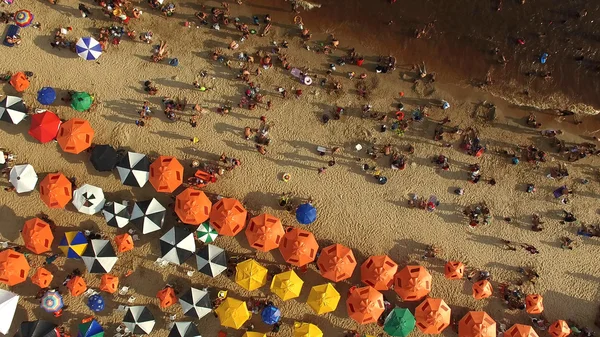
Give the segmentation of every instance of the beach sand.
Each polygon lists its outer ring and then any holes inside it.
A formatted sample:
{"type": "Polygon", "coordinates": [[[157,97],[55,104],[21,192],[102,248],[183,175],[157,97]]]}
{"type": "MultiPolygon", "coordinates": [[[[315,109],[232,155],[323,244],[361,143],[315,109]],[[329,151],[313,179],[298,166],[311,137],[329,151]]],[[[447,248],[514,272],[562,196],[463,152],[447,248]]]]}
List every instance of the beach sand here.
{"type": "MultiPolygon", "coordinates": [[[[242,161],[242,165],[206,188],[206,192],[240,199],[252,214],[267,212],[281,218],[284,225],[296,226],[295,217],[276,205],[279,194],[290,191],[297,198],[313,198],[319,219],[308,227],[322,244],[339,243],[351,247],[360,265],[370,255],[387,254],[399,264],[422,264],[433,274],[432,297],[443,298],[460,318],[467,310],[485,310],[497,321],[530,324],[525,312],[507,311],[500,297],[477,301],[471,296],[471,282],[444,280],[443,267],[447,260],[458,260],[491,273],[494,286],[519,279],[518,267],[534,267],[541,276],[536,284],[524,286],[523,292],[543,294],[547,319],[570,319],[592,328],[597,311],[600,268],[597,262],[598,238],[578,238],[576,225],[560,224],[563,209],[571,210],[582,223],[594,224],[598,218],[598,158],[587,158],[569,165],[569,178],[559,182],[544,177],[560,161],[554,154],[538,168],[524,162],[515,166],[494,151],[532,144],[549,151],[548,139],[523,124],[527,110],[506,116],[500,108],[498,119],[492,124],[470,117],[475,103],[483,96],[500,106],[509,105],[477,91],[455,100],[442,84],[427,98],[412,90],[412,83],[400,80],[397,73],[377,75],[370,70],[367,81],[377,87],[368,101],[377,112],[392,113],[399,100],[398,92],[404,92],[407,111],[426,99],[447,99],[452,107],[447,111],[433,108],[425,122],[413,124],[405,136],[379,132],[379,122],[360,118],[360,107],[368,102],[355,95],[354,82],[343,76],[346,71],[362,72],[355,66],[338,67],[336,74],[344,86],[343,95],[330,95],[317,85],[305,87],[278,66],[252,78],[273,103],[271,111],[236,108],[246,84],[234,78],[238,71],[207,59],[213,48],[221,47],[229,57],[235,53],[225,50],[232,38],[239,39],[239,33],[228,26],[220,31],[182,26],[199,9],[197,3],[178,3],[176,16],[167,20],[143,4],[144,15],[129,25],[139,33],[152,29],[156,42],[166,40],[171,56],[179,59],[179,67],[150,62],[152,45],[126,39],[117,47],[112,46],[96,61],[86,62],[67,50],[50,49],[51,35],[59,25],[72,27],[71,39],[97,33],[97,28],[108,25],[97,6],[93,8],[96,20],[80,18],[75,1],[65,0],[53,7],[44,1],[18,0],[16,7],[30,9],[42,25],[40,30],[30,27],[22,29],[23,45],[14,49],[2,48],[2,71],[33,71],[32,85],[23,96],[28,105],[36,107],[36,91],[43,86],[56,87],[61,98],[68,90],[93,92],[98,104],[93,111],[81,113],[58,103],[48,108],[64,119],[76,117],[88,119],[96,132],[94,142],[149,154],[177,156],[191,176],[190,161],[215,162],[223,152],[242,161]],[[449,149],[432,140],[436,122],[447,116],[460,128],[477,127],[489,151],[480,158],[468,156],[455,145],[449,149]],[[380,186],[361,166],[374,163],[353,148],[357,144],[390,144],[401,150],[412,144],[416,148],[403,171],[390,171],[387,156],[377,161],[389,183],[380,186]],[[195,129],[187,121],[169,122],[162,113],[161,97],[178,97],[207,107],[195,129]],[[252,141],[243,140],[243,127],[258,127],[261,114],[274,125],[269,135],[273,140],[265,157],[257,152],[252,141]],[[464,207],[485,201],[493,214],[492,224],[471,230],[462,212],[464,207]],[[406,207],[410,193],[438,197],[441,203],[434,213],[406,207]],[[326,165],[330,158],[317,155],[316,146],[343,147],[335,165],[319,176],[317,169],[326,165]],[[469,183],[466,167],[480,162],[484,178],[496,178],[497,185],[469,183]],[[538,255],[502,249],[500,238],[534,245],[541,251],[538,255]],[[563,205],[552,197],[552,190],[564,183],[576,190],[569,205],[563,205]],[[133,124],[144,101],[150,101],[153,116],[145,128],[133,124]],[[321,124],[321,115],[338,105],[347,108],[342,120],[321,124]],[[530,230],[530,217],[536,211],[546,222],[546,230],[537,233],[530,230]],[[450,157],[450,171],[439,171],[430,160],[441,153],[450,157]],[[442,247],[439,259],[421,259],[426,244],[442,247]],[[142,89],[145,80],[151,80],[160,88],[157,96],[148,96],[142,89]],[[572,237],[578,246],[572,251],[560,249],[560,236],[572,237]],[[230,102],[234,111],[226,116],[216,113],[216,108],[230,102]],[[200,92],[191,85],[196,78],[213,91],[200,92]],[[286,87],[292,97],[282,99],[275,88],[286,87]],[[537,193],[526,194],[524,185],[536,183],[537,193]],[[296,100],[292,88],[302,89],[305,93],[296,100]],[[458,186],[466,190],[462,197],[452,193],[458,186]],[[280,179],[285,172],[293,177],[286,183],[280,179]],[[584,177],[592,181],[586,185],[577,183],[584,177]],[[208,78],[200,79],[199,72],[208,71],[208,78]],[[189,141],[195,136],[201,140],[195,144],[189,141]]],[[[360,282],[359,267],[350,280],[335,284],[343,299],[335,312],[317,317],[305,303],[311,286],[328,282],[313,267],[301,276],[305,282],[301,297],[283,303],[265,287],[249,294],[223,275],[212,279],[196,272],[192,278],[185,273],[196,268],[193,259],[181,267],[157,268],[153,262],[159,255],[158,238],[177,222],[169,210],[163,231],[143,236],[134,251],[121,254],[112,272],[132,289],[126,296],[104,294],[108,308],[96,316],[111,335],[123,316],[114,310],[133,294],[136,305],[148,305],[158,321],[152,336],[166,336],[166,316],[175,312],[184,321],[178,304],[161,311],[155,294],[167,283],[177,283],[184,291],[190,286],[230,290],[229,296],[240,298],[269,296],[280,307],[284,318],[280,336],[290,336],[294,320],[316,323],[327,336],[341,336],[346,328],[373,335],[382,331],[375,324],[360,326],[347,317],[345,303],[347,289],[360,282]],[[128,278],[122,276],[129,270],[135,270],[128,278]]],[[[170,195],[156,193],[149,183],[143,189],[122,186],[116,173],[99,173],[92,168],[87,154],[73,155],[62,152],[56,143],[40,144],[27,134],[29,123],[25,121],[18,125],[0,124],[1,146],[19,155],[16,163],[30,163],[42,179],[46,173],[59,171],[79,182],[102,187],[108,200],[142,200],[155,197],[166,207],[173,201],[170,195]]],[[[101,215],[90,216],[79,213],[70,204],[66,210],[47,209],[36,191],[26,195],[4,192],[0,195],[0,236],[5,240],[22,243],[19,231],[25,221],[44,211],[59,225],[56,235],[69,230],[96,229],[112,237],[123,232],[107,226],[101,215]]],[[[239,50],[251,53],[264,48],[273,40],[289,40],[288,58],[293,66],[322,73],[330,62],[322,55],[301,48],[297,30],[290,22],[276,23],[269,37],[252,36],[239,50]]],[[[66,324],[74,334],[81,319],[92,314],[82,297],[64,296],[68,309],[59,320],[42,311],[34,297],[38,289],[28,281],[10,289],[22,296],[12,332],[21,320],[42,318],[66,324]]],[[[232,254],[253,252],[242,233],[234,238],[220,237],[215,243],[232,254]]],[[[58,285],[73,268],[86,269],[81,261],[60,259],[50,268],[58,285]]],[[[586,141],[569,122],[548,117],[549,125],[569,131],[559,138],[579,142],[586,141]]],[[[247,19],[269,11],[256,3],[246,6],[232,5],[232,14],[247,19]]],[[[202,336],[215,336],[220,327],[217,319],[210,315],[197,322],[202,336]]],[[[280,253],[257,253],[257,259],[264,264],[283,263],[280,253]]],[[[392,290],[384,295],[398,306],[413,308],[419,303],[400,302],[392,290]]],[[[98,288],[100,275],[84,274],[90,288],[98,288]]],[[[32,271],[43,263],[43,257],[30,256],[32,271]]],[[[255,314],[256,331],[270,331],[255,314]]],[[[7,83],[2,89],[4,94],[16,94],[7,83]]],[[[229,330],[230,336],[241,336],[244,332],[229,330]]],[[[219,4],[207,1],[207,9],[219,4]]]]}

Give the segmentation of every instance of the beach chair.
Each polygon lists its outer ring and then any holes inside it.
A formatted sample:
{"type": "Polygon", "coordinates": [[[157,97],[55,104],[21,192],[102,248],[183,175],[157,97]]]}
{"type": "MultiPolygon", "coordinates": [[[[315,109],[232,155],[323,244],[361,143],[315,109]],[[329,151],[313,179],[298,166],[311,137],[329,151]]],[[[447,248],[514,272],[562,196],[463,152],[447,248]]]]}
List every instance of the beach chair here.
{"type": "Polygon", "coordinates": [[[8,38],[19,34],[20,28],[19,26],[13,25],[9,25],[7,29],[6,33],[3,39],[3,44],[8,47],[14,47],[15,44],[14,43],[10,43],[8,42],[8,38]]]}
{"type": "Polygon", "coordinates": [[[195,186],[199,188],[200,188],[204,187],[210,183],[213,183],[217,181],[217,177],[213,174],[206,172],[202,170],[197,170],[195,174],[195,176],[205,182],[204,184],[199,184],[195,186]]]}

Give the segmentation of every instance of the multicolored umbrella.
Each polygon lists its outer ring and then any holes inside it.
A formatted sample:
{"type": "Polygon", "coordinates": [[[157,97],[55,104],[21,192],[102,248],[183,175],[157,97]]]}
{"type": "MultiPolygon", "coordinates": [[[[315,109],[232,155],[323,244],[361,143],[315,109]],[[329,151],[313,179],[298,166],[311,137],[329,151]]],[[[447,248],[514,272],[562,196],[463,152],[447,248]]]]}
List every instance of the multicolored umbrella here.
{"type": "Polygon", "coordinates": [[[384,331],[391,336],[400,337],[405,337],[409,335],[414,329],[416,324],[416,320],[412,314],[408,309],[404,308],[394,308],[388,315],[385,320],[384,325],[384,331]]]}
{"type": "Polygon", "coordinates": [[[67,258],[81,258],[81,256],[87,248],[88,243],[87,239],[83,233],[78,231],[69,231],[71,232],[66,232],[60,242],[58,247],[63,253],[67,258]]]}
{"type": "Polygon", "coordinates": [[[45,105],[49,105],[53,103],[55,101],[56,97],[56,91],[51,87],[42,87],[37,93],[37,99],[40,104],[45,105]]]}
{"type": "Polygon", "coordinates": [[[79,330],[78,337],[104,337],[104,331],[101,325],[94,319],[86,323],[83,323],[78,326],[79,330]]]}
{"type": "Polygon", "coordinates": [[[62,296],[58,292],[54,290],[49,290],[43,296],[40,303],[40,307],[47,312],[52,313],[57,312],[62,309],[64,305],[62,296]]]}
{"type": "Polygon", "coordinates": [[[85,92],[76,92],[71,95],[71,107],[77,111],[82,112],[83,112],[89,109],[93,103],[93,98],[89,93],[85,92]]]}
{"type": "Polygon", "coordinates": [[[14,20],[16,25],[21,27],[25,27],[29,26],[32,22],[34,18],[33,14],[28,10],[22,9],[23,10],[18,10],[14,15],[14,20]]]}
{"type": "Polygon", "coordinates": [[[85,60],[97,60],[102,53],[102,48],[98,41],[91,37],[82,37],[77,41],[76,46],[76,51],[79,56],[85,60]]]}
{"type": "Polygon", "coordinates": [[[215,241],[218,236],[218,232],[210,225],[209,221],[206,221],[201,224],[197,229],[196,233],[199,240],[205,243],[210,243],[215,241]]]}

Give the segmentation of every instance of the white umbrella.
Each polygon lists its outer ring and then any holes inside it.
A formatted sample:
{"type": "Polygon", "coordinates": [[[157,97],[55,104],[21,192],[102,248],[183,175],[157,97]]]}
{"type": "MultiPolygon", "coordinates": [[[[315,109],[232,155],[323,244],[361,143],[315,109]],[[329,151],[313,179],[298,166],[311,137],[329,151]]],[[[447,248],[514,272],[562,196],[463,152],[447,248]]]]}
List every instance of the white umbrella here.
{"type": "Polygon", "coordinates": [[[38,177],[33,167],[29,163],[24,165],[17,165],[12,168],[10,172],[9,180],[12,185],[16,188],[16,193],[23,193],[30,192],[34,190],[38,179],[38,177]]]}
{"type": "Polygon", "coordinates": [[[0,151],[0,164],[5,164],[6,162],[6,160],[4,156],[4,152],[2,151],[0,151]]]}
{"type": "Polygon", "coordinates": [[[7,334],[11,327],[19,299],[18,295],[9,291],[3,290],[0,289],[0,317],[3,317],[0,321],[0,333],[7,334]]]}
{"type": "Polygon", "coordinates": [[[193,233],[186,228],[174,227],[166,233],[160,238],[160,246],[162,258],[172,263],[180,265],[192,256],[193,256],[196,249],[193,233]]]}
{"type": "Polygon", "coordinates": [[[102,48],[98,41],[91,37],[81,37],[76,43],[75,49],[78,55],[85,60],[96,60],[102,53],[102,48]]]}
{"type": "Polygon", "coordinates": [[[183,312],[185,316],[193,317],[199,319],[205,316],[212,311],[212,303],[209,296],[209,292],[195,288],[190,288],[190,290],[185,293],[179,298],[179,302],[182,308],[183,312]]]}
{"type": "Polygon", "coordinates": [[[104,194],[101,188],[89,184],[85,184],[73,192],[73,197],[72,202],[75,207],[79,212],[92,215],[97,213],[101,211],[105,203],[105,199],[104,194]]]}
{"type": "Polygon", "coordinates": [[[123,322],[127,329],[128,329],[134,334],[147,334],[151,333],[155,324],[155,319],[153,315],[147,307],[143,306],[132,306],[128,307],[127,311],[123,319],[123,322]]]}
{"type": "Polygon", "coordinates": [[[0,120],[17,124],[22,121],[26,117],[27,109],[22,99],[18,97],[12,96],[6,96],[0,103],[0,120]]]}
{"type": "Polygon", "coordinates": [[[150,200],[140,201],[135,203],[133,210],[131,214],[130,222],[143,232],[141,234],[145,234],[160,230],[162,228],[166,213],[166,208],[160,204],[155,198],[150,200]]]}

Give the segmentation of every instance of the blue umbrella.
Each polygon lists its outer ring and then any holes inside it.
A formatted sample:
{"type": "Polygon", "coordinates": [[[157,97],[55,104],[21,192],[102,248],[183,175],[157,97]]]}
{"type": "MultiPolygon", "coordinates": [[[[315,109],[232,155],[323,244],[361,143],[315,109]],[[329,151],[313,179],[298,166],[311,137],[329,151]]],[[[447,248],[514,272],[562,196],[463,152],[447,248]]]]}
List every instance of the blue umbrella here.
{"type": "Polygon", "coordinates": [[[37,94],[38,94],[37,99],[39,103],[45,105],[49,105],[53,103],[55,101],[56,97],[56,93],[54,89],[50,87],[43,87],[43,88],[39,90],[37,94]]]}
{"type": "Polygon", "coordinates": [[[317,216],[317,211],[315,207],[310,203],[306,203],[301,205],[296,209],[296,218],[299,223],[307,225],[315,221],[317,216]]]}
{"type": "Polygon", "coordinates": [[[97,312],[104,310],[105,306],[104,298],[100,295],[96,294],[89,297],[87,305],[92,311],[97,312]]]}
{"type": "Polygon", "coordinates": [[[280,310],[276,307],[272,305],[267,305],[263,310],[261,314],[262,321],[266,324],[270,325],[274,325],[275,324],[280,320],[281,314],[280,310]]]}
{"type": "Polygon", "coordinates": [[[91,37],[81,37],[77,42],[75,47],[78,55],[85,60],[96,60],[102,53],[102,48],[98,41],[91,37]]]}
{"type": "Polygon", "coordinates": [[[40,305],[46,312],[52,313],[57,312],[62,309],[64,305],[62,296],[56,291],[52,290],[51,291],[47,291],[44,295],[41,300],[40,305]]]}

